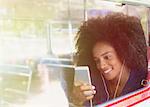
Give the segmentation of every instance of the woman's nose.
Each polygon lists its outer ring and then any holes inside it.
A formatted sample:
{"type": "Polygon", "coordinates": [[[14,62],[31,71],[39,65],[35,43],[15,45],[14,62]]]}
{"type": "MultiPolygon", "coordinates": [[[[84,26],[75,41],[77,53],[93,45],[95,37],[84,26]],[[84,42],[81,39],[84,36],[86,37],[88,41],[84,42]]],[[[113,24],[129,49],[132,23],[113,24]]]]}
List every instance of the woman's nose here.
{"type": "Polygon", "coordinates": [[[99,64],[99,68],[102,70],[104,70],[105,69],[107,65],[105,61],[101,61],[99,64]]]}
{"type": "Polygon", "coordinates": [[[101,61],[100,66],[101,69],[104,70],[106,68],[107,64],[105,61],[101,61]]]}

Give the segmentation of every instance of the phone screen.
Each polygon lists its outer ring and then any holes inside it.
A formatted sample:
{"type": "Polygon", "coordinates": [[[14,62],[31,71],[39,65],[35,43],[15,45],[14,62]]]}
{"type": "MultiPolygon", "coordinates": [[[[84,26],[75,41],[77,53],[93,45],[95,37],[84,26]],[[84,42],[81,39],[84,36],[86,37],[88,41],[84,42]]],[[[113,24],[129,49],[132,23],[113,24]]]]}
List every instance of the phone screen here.
{"type": "Polygon", "coordinates": [[[80,83],[90,84],[91,86],[91,80],[89,68],[88,66],[79,66],[75,67],[75,74],[74,81],[75,83],[82,82],[80,83]]]}

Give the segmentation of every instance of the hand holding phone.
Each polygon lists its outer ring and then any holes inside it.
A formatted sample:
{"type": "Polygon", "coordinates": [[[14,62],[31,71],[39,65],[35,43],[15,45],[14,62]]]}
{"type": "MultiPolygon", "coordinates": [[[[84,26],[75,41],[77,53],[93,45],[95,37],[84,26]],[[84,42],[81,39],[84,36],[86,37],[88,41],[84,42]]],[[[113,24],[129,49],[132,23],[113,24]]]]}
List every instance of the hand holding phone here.
{"type": "Polygon", "coordinates": [[[90,107],[92,107],[92,97],[93,99],[95,92],[96,94],[95,88],[96,87],[92,86],[90,74],[89,67],[87,66],[77,66],[79,67],[75,67],[75,74],[74,81],[74,85],[78,87],[77,91],[78,90],[81,90],[76,93],[80,94],[77,96],[80,97],[79,100],[80,98],[83,99],[83,101],[86,100],[90,100],[90,107]]]}

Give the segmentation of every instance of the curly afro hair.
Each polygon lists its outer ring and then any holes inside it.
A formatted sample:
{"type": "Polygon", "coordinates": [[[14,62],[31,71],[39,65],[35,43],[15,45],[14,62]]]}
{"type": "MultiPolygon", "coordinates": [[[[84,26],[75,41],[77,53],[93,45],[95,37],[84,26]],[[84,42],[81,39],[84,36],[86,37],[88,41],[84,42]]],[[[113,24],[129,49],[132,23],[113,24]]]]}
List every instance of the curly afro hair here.
{"type": "Polygon", "coordinates": [[[126,15],[122,13],[112,13],[102,17],[92,18],[84,22],[83,23],[80,27],[75,39],[76,41],[76,47],[78,59],[77,61],[77,65],[87,65],[91,68],[96,69],[93,67],[96,67],[93,60],[92,55],[92,50],[94,45],[98,42],[104,41],[110,43],[114,48],[117,53],[117,54],[121,61],[126,60],[126,64],[129,69],[145,72],[145,75],[147,75],[147,68],[148,64],[147,57],[147,47],[145,38],[143,30],[139,19],[135,17],[126,15]]]}

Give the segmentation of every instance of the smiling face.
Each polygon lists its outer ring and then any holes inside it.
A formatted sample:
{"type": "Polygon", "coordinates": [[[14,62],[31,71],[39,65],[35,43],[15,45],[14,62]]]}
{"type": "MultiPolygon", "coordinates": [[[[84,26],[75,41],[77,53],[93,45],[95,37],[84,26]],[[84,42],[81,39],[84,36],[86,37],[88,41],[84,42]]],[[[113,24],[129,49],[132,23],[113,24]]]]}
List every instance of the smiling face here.
{"type": "Polygon", "coordinates": [[[96,65],[98,69],[102,74],[105,78],[105,79],[109,80],[113,80],[118,78],[121,70],[122,64],[120,60],[117,55],[116,51],[115,50],[111,45],[106,42],[99,42],[95,44],[92,53],[93,51],[93,56],[94,60],[96,63],[96,65]]]}

